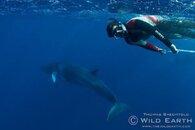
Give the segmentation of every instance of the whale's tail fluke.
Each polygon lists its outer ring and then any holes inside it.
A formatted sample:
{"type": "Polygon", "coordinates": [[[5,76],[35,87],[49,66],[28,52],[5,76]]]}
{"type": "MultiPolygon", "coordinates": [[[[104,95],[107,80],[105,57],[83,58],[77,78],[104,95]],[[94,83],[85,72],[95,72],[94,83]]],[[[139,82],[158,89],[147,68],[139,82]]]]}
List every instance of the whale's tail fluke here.
{"type": "Polygon", "coordinates": [[[109,113],[107,119],[108,121],[112,119],[121,113],[127,110],[128,106],[126,104],[122,103],[115,103],[111,108],[109,111],[109,113]]]}

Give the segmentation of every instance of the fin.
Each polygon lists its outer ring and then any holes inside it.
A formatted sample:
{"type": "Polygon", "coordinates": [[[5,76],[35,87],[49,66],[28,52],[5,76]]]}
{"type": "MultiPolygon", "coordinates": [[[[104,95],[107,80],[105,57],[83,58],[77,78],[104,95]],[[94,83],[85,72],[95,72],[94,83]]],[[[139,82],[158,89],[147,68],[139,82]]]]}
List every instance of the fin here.
{"type": "Polygon", "coordinates": [[[90,72],[95,76],[97,76],[97,74],[99,70],[97,69],[95,69],[90,72]]]}
{"type": "Polygon", "coordinates": [[[52,78],[53,83],[55,83],[57,79],[57,72],[53,72],[51,76],[52,78]]]}
{"type": "Polygon", "coordinates": [[[119,115],[121,113],[127,110],[128,106],[126,104],[122,103],[115,103],[111,108],[108,115],[107,119],[108,121],[119,115]]]}

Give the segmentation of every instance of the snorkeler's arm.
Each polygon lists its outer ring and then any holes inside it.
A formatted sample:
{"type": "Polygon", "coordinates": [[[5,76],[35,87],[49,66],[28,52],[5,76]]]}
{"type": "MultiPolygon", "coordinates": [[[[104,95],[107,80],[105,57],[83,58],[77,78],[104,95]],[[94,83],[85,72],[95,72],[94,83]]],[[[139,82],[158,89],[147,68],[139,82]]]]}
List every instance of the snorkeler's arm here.
{"type": "Polygon", "coordinates": [[[159,32],[156,27],[144,21],[140,20],[136,20],[134,24],[134,26],[137,30],[138,29],[145,31],[145,32],[154,36],[162,42],[168,47],[169,47],[173,44],[168,40],[170,39],[168,39],[159,32]]]}
{"type": "Polygon", "coordinates": [[[142,40],[141,40],[137,42],[133,42],[133,44],[141,47],[145,49],[151,50],[156,52],[160,52],[162,49],[156,46],[149,42],[142,40]]]}

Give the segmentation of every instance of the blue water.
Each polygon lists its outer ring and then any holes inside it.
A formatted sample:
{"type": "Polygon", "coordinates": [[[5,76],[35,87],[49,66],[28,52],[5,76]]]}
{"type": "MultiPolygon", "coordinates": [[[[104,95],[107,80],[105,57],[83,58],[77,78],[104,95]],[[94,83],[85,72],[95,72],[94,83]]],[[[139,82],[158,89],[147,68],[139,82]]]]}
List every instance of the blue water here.
{"type": "MultiPolygon", "coordinates": [[[[105,30],[108,18],[114,16],[122,19],[128,17],[141,14],[153,14],[143,9],[141,13],[134,9],[134,13],[125,12],[125,15],[110,11],[107,7],[109,1],[105,2],[92,1],[92,5],[88,0],[88,5],[82,1],[72,2],[78,4],[83,5],[83,8],[76,8],[71,6],[71,1],[64,1],[69,3],[65,6],[69,12],[58,12],[52,13],[48,11],[44,12],[43,9],[53,8],[50,4],[38,1],[33,4],[40,5],[34,9],[39,11],[32,11],[32,7],[26,6],[34,3],[30,1],[16,1],[13,5],[12,1],[1,1],[0,12],[0,57],[1,61],[0,68],[0,130],[93,130],[99,130],[104,129],[111,130],[138,130],[143,129],[141,125],[131,126],[128,122],[129,116],[134,115],[140,116],[144,113],[190,113],[189,117],[194,119],[195,109],[195,95],[195,83],[194,79],[195,75],[195,54],[184,53],[180,53],[176,55],[169,53],[163,56],[156,53],[145,50],[139,47],[127,45],[122,39],[118,40],[108,38],[105,30]],[[75,64],[81,65],[90,69],[99,69],[98,77],[103,80],[122,102],[128,104],[129,109],[110,122],[106,122],[107,114],[111,106],[106,100],[92,91],[66,82],[61,82],[54,86],[49,76],[40,70],[40,66],[54,61],[64,61],[75,64]],[[100,5],[94,7],[94,3],[100,5]],[[17,9],[11,10],[12,7],[17,9]]],[[[195,39],[181,40],[172,41],[180,48],[193,50],[195,48],[195,39]]],[[[175,16],[186,16],[187,19],[194,19],[193,5],[190,10],[186,6],[192,4],[193,1],[189,1],[183,0],[184,6],[189,11],[179,14],[176,11],[175,16]]],[[[156,39],[151,38],[150,41],[163,48],[168,49],[156,39]]],[[[142,4],[142,6],[149,3],[135,3],[135,5],[142,4]]],[[[154,10],[155,15],[161,12],[155,11],[154,10]]],[[[172,12],[171,16],[175,15],[172,12]]]]}

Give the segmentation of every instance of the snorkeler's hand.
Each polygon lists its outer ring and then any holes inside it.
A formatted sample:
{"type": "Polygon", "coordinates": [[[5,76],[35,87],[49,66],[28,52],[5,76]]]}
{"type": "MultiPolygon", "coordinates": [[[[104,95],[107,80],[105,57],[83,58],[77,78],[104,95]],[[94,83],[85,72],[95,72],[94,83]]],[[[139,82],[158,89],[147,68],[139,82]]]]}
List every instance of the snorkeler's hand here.
{"type": "Polygon", "coordinates": [[[172,52],[172,53],[176,54],[180,52],[179,51],[173,43],[170,47],[170,48],[172,52]]]}
{"type": "Polygon", "coordinates": [[[166,50],[162,49],[159,49],[159,53],[162,55],[165,55],[166,54],[166,50]]]}

